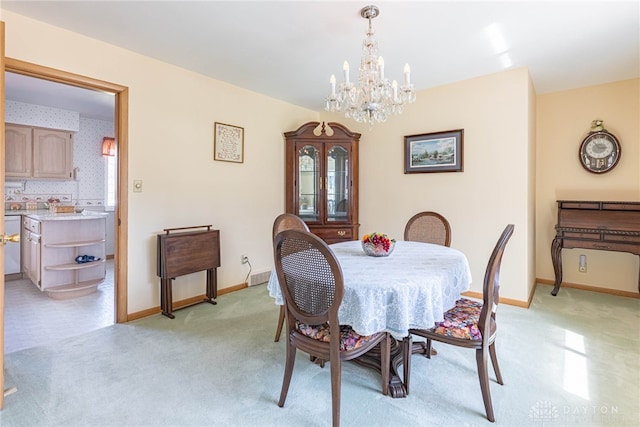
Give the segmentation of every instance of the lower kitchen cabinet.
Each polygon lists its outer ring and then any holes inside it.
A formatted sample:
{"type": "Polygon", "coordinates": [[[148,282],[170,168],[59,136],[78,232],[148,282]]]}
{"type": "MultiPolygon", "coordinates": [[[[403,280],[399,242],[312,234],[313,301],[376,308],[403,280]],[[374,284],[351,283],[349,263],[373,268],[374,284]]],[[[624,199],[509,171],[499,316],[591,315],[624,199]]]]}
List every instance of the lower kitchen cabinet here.
{"type": "Polygon", "coordinates": [[[95,285],[103,281],[106,275],[105,253],[106,231],[106,216],[96,215],[85,216],[78,214],[58,214],[49,216],[43,215],[25,216],[23,222],[26,243],[23,247],[24,264],[23,269],[32,282],[43,291],[67,290],[95,285]],[[77,258],[85,255],[93,257],[94,261],[84,262],[76,262],[77,258]]]}
{"type": "Polygon", "coordinates": [[[21,246],[22,252],[22,265],[23,273],[35,284],[40,288],[40,222],[24,216],[22,221],[23,225],[22,234],[22,242],[21,246]]]}

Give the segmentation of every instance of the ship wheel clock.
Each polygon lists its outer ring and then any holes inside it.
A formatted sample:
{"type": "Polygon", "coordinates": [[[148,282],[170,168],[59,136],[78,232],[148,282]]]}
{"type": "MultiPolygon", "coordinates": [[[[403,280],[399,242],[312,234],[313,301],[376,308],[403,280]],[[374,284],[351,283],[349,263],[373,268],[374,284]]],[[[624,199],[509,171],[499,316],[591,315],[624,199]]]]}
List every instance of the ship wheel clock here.
{"type": "Polygon", "coordinates": [[[608,172],[614,168],[618,163],[621,153],[621,148],[618,139],[604,128],[602,120],[593,120],[591,130],[587,136],[583,139],[579,149],[579,156],[581,165],[589,172],[599,174],[608,172]]]}

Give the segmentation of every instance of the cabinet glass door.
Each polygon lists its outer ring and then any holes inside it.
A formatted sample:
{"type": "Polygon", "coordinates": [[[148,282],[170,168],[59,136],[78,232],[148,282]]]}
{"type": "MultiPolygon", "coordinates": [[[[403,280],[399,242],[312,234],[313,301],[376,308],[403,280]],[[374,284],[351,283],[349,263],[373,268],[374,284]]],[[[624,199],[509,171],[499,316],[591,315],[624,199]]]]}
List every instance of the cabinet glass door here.
{"type": "Polygon", "coordinates": [[[320,217],[319,207],[320,207],[319,199],[320,195],[320,152],[314,145],[304,145],[298,152],[298,187],[299,191],[298,196],[298,216],[306,221],[319,221],[320,217]]]}
{"type": "Polygon", "coordinates": [[[344,147],[339,145],[329,146],[327,153],[327,184],[326,188],[327,200],[327,221],[331,222],[336,221],[347,221],[350,216],[349,209],[349,182],[350,178],[349,173],[349,151],[344,147]]]}

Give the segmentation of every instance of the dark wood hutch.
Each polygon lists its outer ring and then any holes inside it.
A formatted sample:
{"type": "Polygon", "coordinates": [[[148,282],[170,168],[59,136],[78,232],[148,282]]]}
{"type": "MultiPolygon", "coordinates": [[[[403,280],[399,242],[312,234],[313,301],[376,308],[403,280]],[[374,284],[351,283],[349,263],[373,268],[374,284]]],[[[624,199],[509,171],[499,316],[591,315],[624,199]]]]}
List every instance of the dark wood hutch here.
{"type": "Polygon", "coordinates": [[[334,122],[307,122],[296,130],[285,133],[285,163],[286,167],[285,190],[285,210],[302,218],[307,224],[312,232],[329,244],[343,241],[359,239],[358,184],[358,145],[361,134],[349,131],[345,126],[334,122]]]}

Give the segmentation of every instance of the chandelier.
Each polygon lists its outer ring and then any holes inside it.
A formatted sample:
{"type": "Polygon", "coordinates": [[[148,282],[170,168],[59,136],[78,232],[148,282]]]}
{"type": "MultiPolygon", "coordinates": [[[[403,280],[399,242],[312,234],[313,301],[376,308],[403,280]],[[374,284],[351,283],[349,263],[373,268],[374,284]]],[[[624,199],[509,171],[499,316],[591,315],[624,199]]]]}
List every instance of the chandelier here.
{"type": "Polygon", "coordinates": [[[390,81],[384,74],[384,59],[377,56],[377,44],[372,27],[372,19],[379,15],[378,7],[371,5],[363,8],[360,13],[363,18],[368,19],[369,24],[363,44],[363,49],[357,85],[349,80],[349,65],[346,60],[343,66],[344,82],[340,83],[336,91],[336,79],[334,74],[330,79],[330,93],[326,100],[325,111],[336,112],[344,111],[347,118],[351,118],[358,122],[366,122],[371,126],[376,122],[385,122],[390,115],[401,114],[405,104],[414,102],[416,98],[415,89],[410,80],[410,69],[407,63],[404,68],[404,83],[399,86],[396,80],[390,81]]]}

